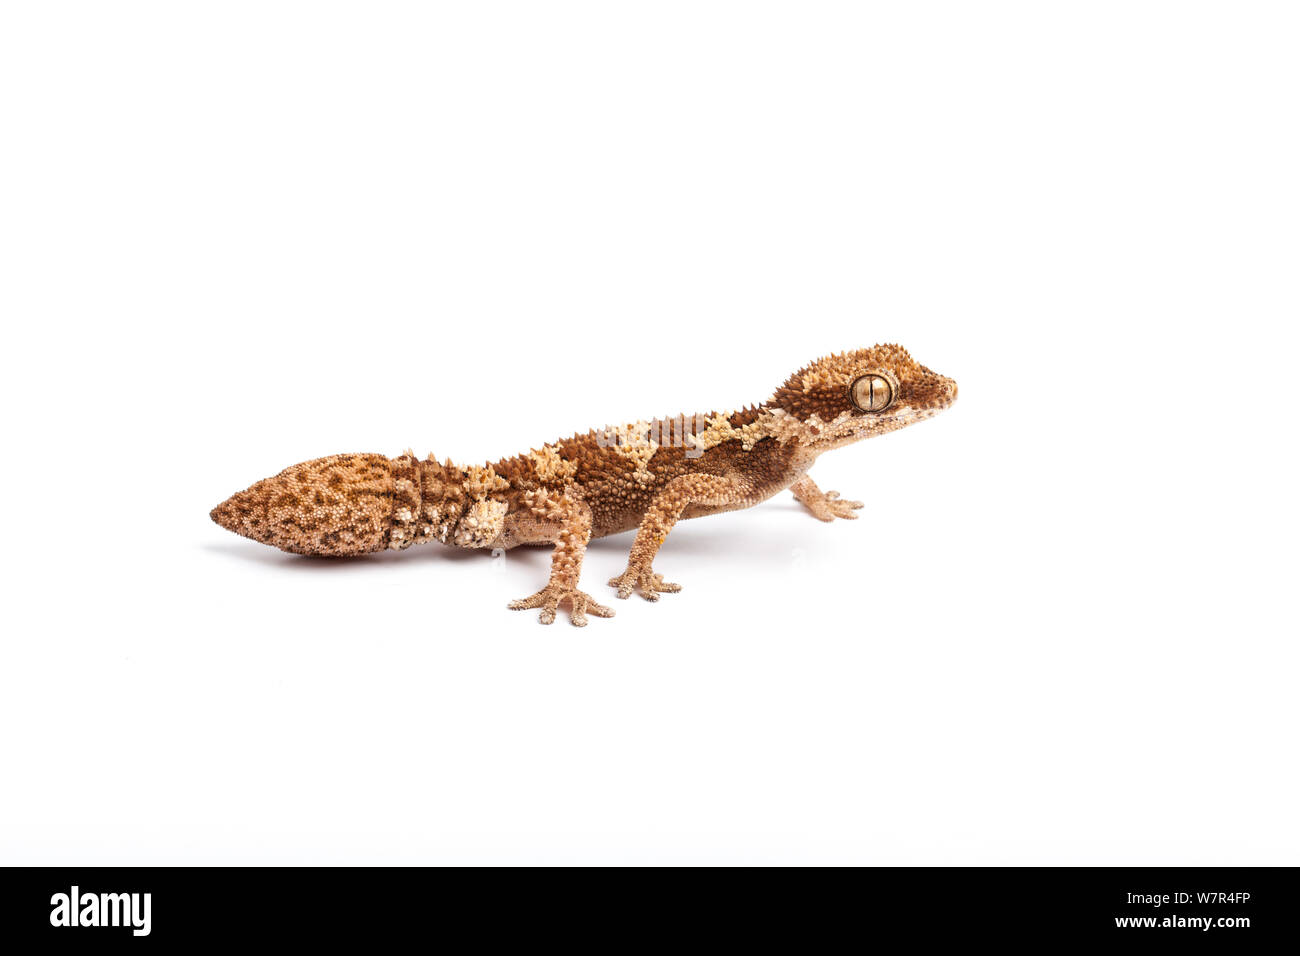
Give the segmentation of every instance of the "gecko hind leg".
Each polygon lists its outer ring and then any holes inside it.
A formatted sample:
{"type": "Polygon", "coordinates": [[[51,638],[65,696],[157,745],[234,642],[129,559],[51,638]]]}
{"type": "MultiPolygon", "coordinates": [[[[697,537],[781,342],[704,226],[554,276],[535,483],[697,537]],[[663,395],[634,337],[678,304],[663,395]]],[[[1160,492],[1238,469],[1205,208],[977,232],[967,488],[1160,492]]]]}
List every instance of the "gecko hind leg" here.
{"type": "Polygon", "coordinates": [[[619,599],[627,599],[635,589],[647,601],[657,601],[660,593],[672,593],[682,590],[680,585],[666,581],[652,569],[653,559],[684,510],[691,505],[725,506],[735,504],[745,499],[748,488],[737,478],[703,474],[681,475],[669,482],[654,500],[643,516],[624,572],[608,581],[610,586],[616,588],[619,599]]]}
{"type": "Polygon", "coordinates": [[[599,617],[614,617],[614,611],[577,588],[583,559],[591,531],[591,513],[587,505],[578,498],[565,494],[556,499],[541,495],[530,502],[530,516],[535,526],[554,527],[545,534],[554,544],[550,578],[546,586],[532,595],[510,602],[508,608],[515,610],[541,608],[540,623],[547,625],[554,622],[557,610],[562,603],[569,603],[571,624],[581,627],[587,624],[586,613],[599,617]]]}
{"type": "Polygon", "coordinates": [[[855,520],[859,516],[853,513],[857,509],[862,509],[864,502],[841,498],[837,491],[822,492],[811,478],[805,475],[789,487],[793,495],[813,516],[824,522],[829,522],[837,518],[855,520]]]}

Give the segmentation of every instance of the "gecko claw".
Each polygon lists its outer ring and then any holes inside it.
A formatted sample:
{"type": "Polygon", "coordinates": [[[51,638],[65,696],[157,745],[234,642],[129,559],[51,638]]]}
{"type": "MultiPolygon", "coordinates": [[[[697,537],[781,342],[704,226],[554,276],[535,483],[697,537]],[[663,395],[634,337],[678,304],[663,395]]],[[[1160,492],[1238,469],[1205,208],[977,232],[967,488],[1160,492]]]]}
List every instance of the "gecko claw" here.
{"type": "Polygon", "coordinates": [[[548,586],[528,597],[509,602],[508,607],[513,610],[542,608],[539,620],[542,625],[553,624],[559,604],[567,600],[570,605],[570,618],[572,625],[579,627],[587,626],[587,612],[594,616],[607,618],[613,617],[615,613],[612,609],[597,602],[583,591],[552,585],[548,586]]]}
{"type": "Polygon", "coordinates": [[[609,585],[617,589],[617,598],[628,599],[634,590],[638,591],[646,601],[658,601],[660,593],[678,593],[682,587],[678,584],[664,581],[662,576],[648,569],[640,571],[629,568],[623,574],[610,579],[609,585]]]}

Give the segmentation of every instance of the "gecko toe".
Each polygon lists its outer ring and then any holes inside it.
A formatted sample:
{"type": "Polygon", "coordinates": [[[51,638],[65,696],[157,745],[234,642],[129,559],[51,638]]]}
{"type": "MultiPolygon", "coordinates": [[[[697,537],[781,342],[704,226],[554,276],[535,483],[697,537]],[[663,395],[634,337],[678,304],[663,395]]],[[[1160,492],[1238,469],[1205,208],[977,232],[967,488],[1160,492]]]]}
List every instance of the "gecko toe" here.
{"type": "Polygon", "coordinates": [[[664,581],[662,576],[649,570],[637,570],[629,569],[621,575],[611,579],[609,583],[611,587],[617,588],[617,596],[621,599],[627,599],[635,591],[648,601],[658,601],[660,593],[674,593],[681,590],[681,586],[675,583],[664,581]]]}
{"type": "Polygon", "coordinates": [[[553,623],[556,618],[558,609],[562,603],[568,602],[570,611],[570,620],[573,625],[581,627],[587,624],[587,614],[606,618],[614,616],[614,612],[609,608],[596,602],[586,593],[576,589],[553,585],[549,585],[540,591],[528,597],[509,602],[508,607],[515,610],[542,608],[539,618],[540,623],[547,625],[553,623]]]}
{"type": "Polygon", "coordinates": [[[859,501],[841,500],[837,500],[829,503],[831,512],[835,516],[843,519],[856,520],[859,516],[853,512],[863,507],[863,503],[859,501]]]}
{"type": "Polygon", "coordinates": [[[614,616],[613,610],[597,602],[586,593],[575,589],[563,595],[560,600],[567,598],[570,602],[571,623],[575,626],[586,626],[588,622],[586,615],[590,614],[596,617],[609,618],[614,616]]]}

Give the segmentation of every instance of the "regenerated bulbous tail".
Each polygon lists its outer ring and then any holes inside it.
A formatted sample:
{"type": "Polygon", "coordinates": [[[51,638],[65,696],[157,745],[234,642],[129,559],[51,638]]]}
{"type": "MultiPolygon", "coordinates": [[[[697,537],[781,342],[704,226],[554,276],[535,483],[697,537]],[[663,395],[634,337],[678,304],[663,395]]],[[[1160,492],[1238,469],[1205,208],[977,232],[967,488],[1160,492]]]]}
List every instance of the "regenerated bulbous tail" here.
{"type": "Polygon", "coordinates": [[[238,534],[292,553],[343,556],[398,548],[433,539],[446,540],[462,514],[466,503],[457,469],[431,460],[419,461],[410,453],[391,459],[381,454],[347,454],[330,456],[296,464],[231,496],[211,511],[210,516],[219,525],[238,534]]]}

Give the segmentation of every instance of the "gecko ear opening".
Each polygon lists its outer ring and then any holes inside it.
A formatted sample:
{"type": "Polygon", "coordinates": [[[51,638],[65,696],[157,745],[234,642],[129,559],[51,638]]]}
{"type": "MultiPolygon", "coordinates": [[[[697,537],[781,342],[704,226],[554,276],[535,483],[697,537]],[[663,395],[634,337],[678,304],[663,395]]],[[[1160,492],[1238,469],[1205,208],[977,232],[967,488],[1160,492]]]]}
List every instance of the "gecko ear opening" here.
{"type": "Polygon", "coordinates": [[[854,380],[850,387],[850,399],[857,408],[864,412],[878,412],[888,408],[894,399],[894,391],[892,385],[885,377],[875,374],[866,374],[854,380]]]}

